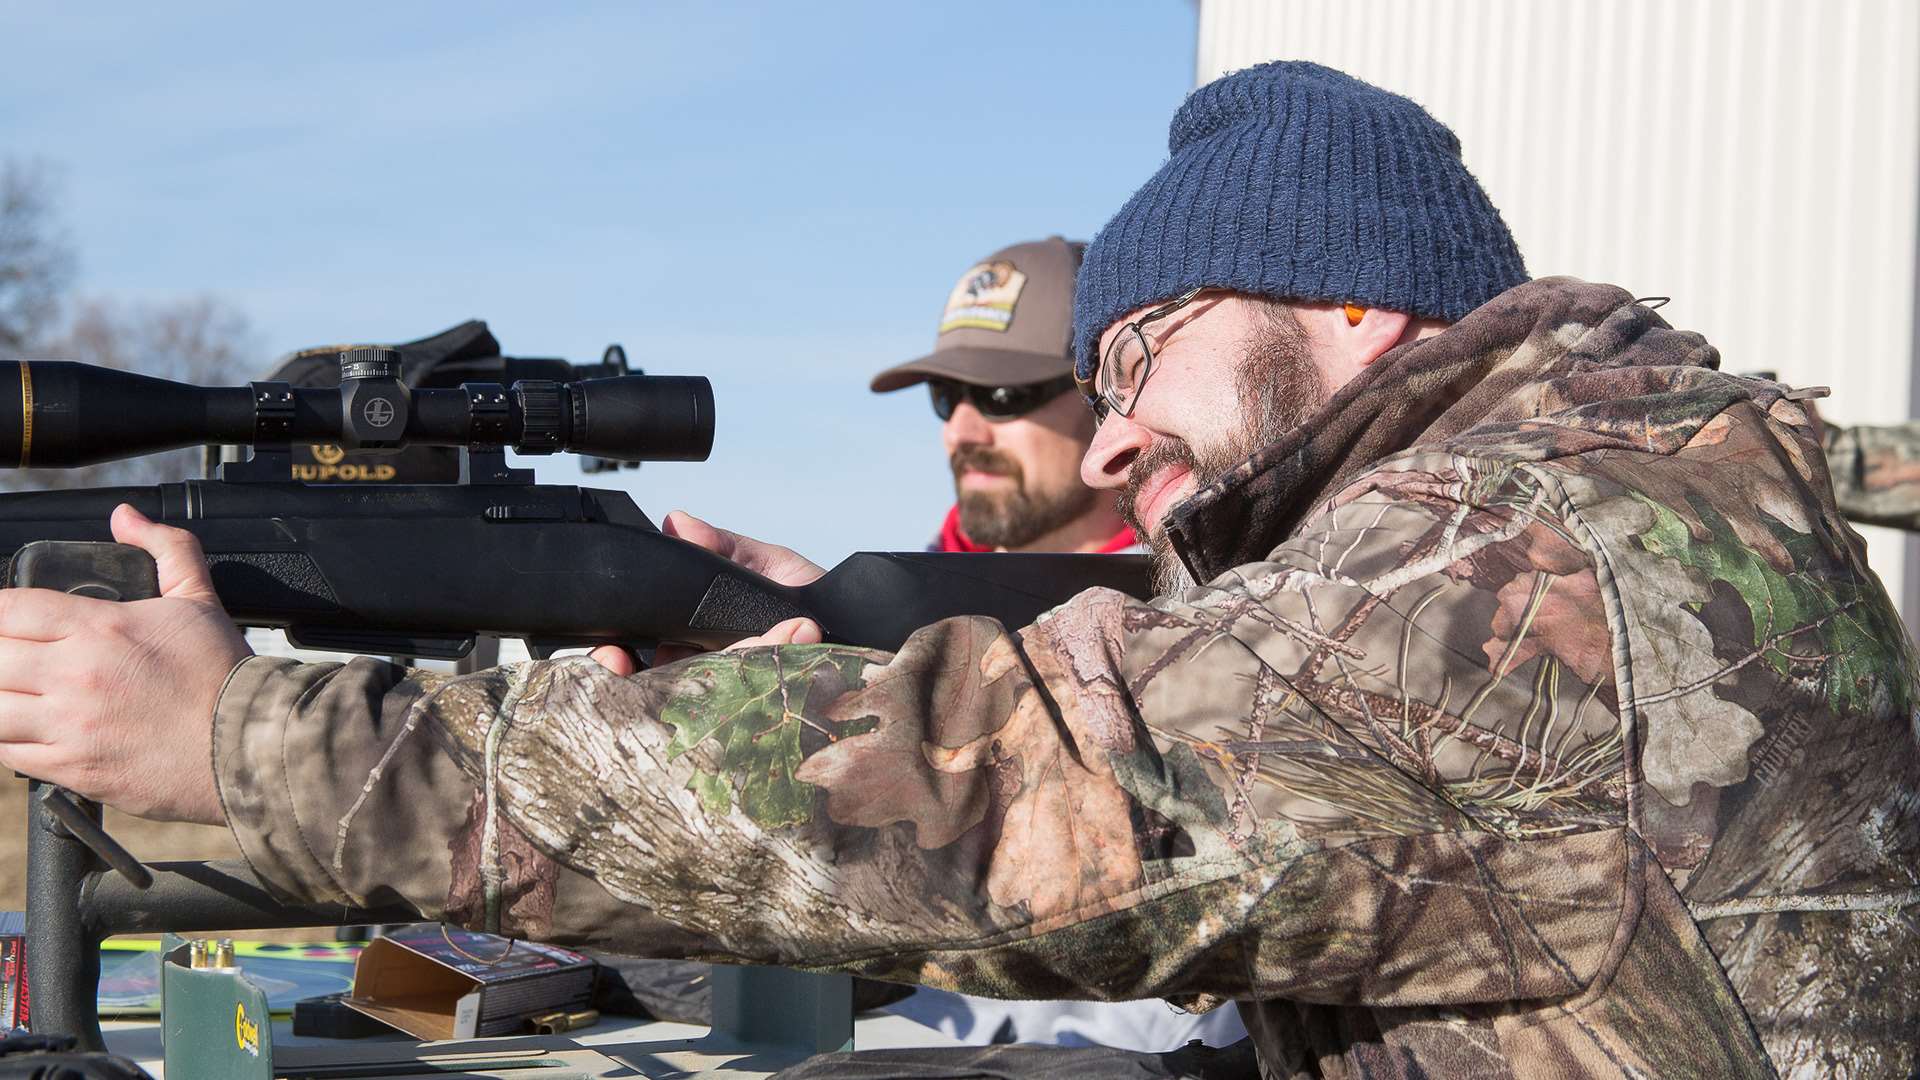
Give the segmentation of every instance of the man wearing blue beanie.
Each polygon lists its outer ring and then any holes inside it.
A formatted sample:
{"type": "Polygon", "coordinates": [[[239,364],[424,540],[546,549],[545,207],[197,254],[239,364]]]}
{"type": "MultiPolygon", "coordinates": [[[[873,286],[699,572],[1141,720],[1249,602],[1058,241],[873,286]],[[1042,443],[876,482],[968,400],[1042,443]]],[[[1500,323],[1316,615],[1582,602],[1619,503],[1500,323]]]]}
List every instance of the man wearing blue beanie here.
{"type": "Polygon", "coordinates": [[[1907,1075],[1920,1021],[1920,823],[1887,833],[1878,821],[1914,822],[1920,780],[1911,643],[1836,507],[1816,426],[1785,386],[1719,374],[1716,350],[1618,289],[1555,278],[1530,283],[1515,243],[1445,127],[1412,102],[1316,64],[1276,62],[1230,75],[1196,91],[1173,118],[1169,160],[1099,233],[1086,255],[1076,293],[1076,373],[1101,419],[1082,477],[1118,492],[1123,515],[1160,555],[1160,613],[1124,615],[1126,656],[1189,693],[1168,715],[1207,715],[1208,684],[1170,674],[1200,636],[1253,654],[1227,667],[1278,697],[1209,732],[1144,714],[1163,739],[1241,739],[1210,752],[1229,798],[1317,850],[1367,862],[1366,884],[1335,872],[1358,937],[1297,952],[1306,982],[1243,1014],[1274,1072],[1389,1068],[1439,1074],[1605,1075],[1907,1075]],[[1608,889],[1609,944],[1582,962],[1578,940],[1522,878],[1608,889]],[[1534,869],[1511,878],[1475,846],[1491,839],[1534,869]],[[1519,987],[1542,962],[1571,980],[1558,992],[1519,987]],[[1376,758],[1393,782],[1340,760],[1344,748],[1376,758]],[[1451,891],[1486,890],[1448,917],[1451,891]],[[1596,863],[1582,854],[1603,836],[1613,851],[1596,863]]]}
{"type": "MultiPolygon", "coordinates": [[[[740,648],[635,672],[622,655],[545,661],[454,677],[362,660],[345,667],[248,656],[219,609],[192,538],[120,510],[115,534],[158,553],[167,597],[128,605],[21,589],[0,594],[0,763],[150,815],[230,824],[251,866],[277,895],[315,904],[402,898],[428,917],[632,952],[835,970],[1004,998],[1172,999],[1194,1009],[1236,1003],[1268,1076],[1909,1076],[1920,1018],[1920,659],[1840,512],[1802,392],[1720,372],[1716,350],[1616,287],[1526,276],[1514,244],[1446,129],[1412,102],[1316,65],[1280,62],[1235,73],[1197,91],[1174,118],[1170,158],[1086,252],[1075,314],[1076,373],[1101,423],[1081,469],[1162,553],[1166,588],[1152,602],[1092,589],[1023,628],[958,617],[918,630],[896,654],[823,643],[820,627],[797,619],[740,648]]],[[[819,573],[787,550],[715,532],[706,544],[793,583],[819,573]]]]}

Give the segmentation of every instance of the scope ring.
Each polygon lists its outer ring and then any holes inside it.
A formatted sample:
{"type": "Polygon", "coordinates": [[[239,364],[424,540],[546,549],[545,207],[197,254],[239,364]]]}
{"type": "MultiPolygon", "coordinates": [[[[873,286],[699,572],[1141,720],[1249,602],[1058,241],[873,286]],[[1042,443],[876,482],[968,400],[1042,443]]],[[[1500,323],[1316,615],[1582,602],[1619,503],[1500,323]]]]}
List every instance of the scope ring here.
{"type": "Polygon", "coordinates": [[[250,382],[249,387],[252,395],[254,414],[254,444],[259,445],[284,444],[288,442],[296,410],[292,388],[286,382],[250,382]]]}
{"type": "Polygon", "coordinates": [[[496,383],[466,383],[461,385],[467,397],[470,422],[468,440],[474,446],[503,446],[509,439],[511,414],[506,387],[496,383]]]}

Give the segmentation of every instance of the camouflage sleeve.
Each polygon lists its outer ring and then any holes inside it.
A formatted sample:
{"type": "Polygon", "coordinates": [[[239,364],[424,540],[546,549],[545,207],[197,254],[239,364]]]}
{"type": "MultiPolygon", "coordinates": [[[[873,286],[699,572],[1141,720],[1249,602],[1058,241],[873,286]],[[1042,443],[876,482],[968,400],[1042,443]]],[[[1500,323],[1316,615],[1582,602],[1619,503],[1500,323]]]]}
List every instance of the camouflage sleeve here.
{"type": "Polygon", "coordinates": [[[610,896],[585,875],[562,870],[547,856],[529,849],[519,832],[491,835],[482,820],[483,795],[458,762],[421,734],[415,703],[444,677],[364,657],[348,663],[305,663],[258,655],[236,666],[223,690],[214,719],[215,773],[228,823],[247,862],[269,889],[283,898],[366,907],[404,900],[431,918],[603,946],[643,940],[653,956],[686,956],[701,945],[690,934],[610,896]],[[490,889],[476,889],[471,879],[483,861],[501,875],[490,889]],[[461,904],[483,895],[504,899],[505,911],[469,910],[461,904]],[[555,908],[568,912],[569,925],[557,930],[548,917],[555,908]]]}
{"type": "Polygon", "coordinates": [[[1825,449],[1838,507],[1846,517],[1857,522],[1920,531],[1920,420],[1895,425],[1843,427],[1829,424],[1825,429],[1825,449]]]}
{"type": "Polygon", "coordinates": [[[1593,978],[1620,922],[1628,865],[1623,833],[1622,736],[1612,710],[1606,637],[1591,565],[1555,527],[1524,508],[1477,509],[1398,495],[1350,500],[1272,556],[1179,599],[1143,604],[1104,590],[1084,594],[1016,636],[990,620],[955,619],[918,631],[897,655],[821,645],[713,654],[621,679],[581,658],[524,665],[411,687],[408,719],[385,741],[429,739],[471,779],[470,796],[391,793],[373,817],[347,794],[388,789],[390,778],[340,775],[331,793],[293,793],[288,812],[340,845],[329,870],[343,894],[366,895],[417,819],[453,859],[441,880],[415,883],[412,899],[473,923],[572,940],[597,932],[636,952],[675,950],[711,958],[841,970],[1003,996],[1125,998],[1214,995],[1380,1003],[1492,1001],[1566,994],[1593,978]],[[582,876],[633,916],[563,902],[582,876]]]}

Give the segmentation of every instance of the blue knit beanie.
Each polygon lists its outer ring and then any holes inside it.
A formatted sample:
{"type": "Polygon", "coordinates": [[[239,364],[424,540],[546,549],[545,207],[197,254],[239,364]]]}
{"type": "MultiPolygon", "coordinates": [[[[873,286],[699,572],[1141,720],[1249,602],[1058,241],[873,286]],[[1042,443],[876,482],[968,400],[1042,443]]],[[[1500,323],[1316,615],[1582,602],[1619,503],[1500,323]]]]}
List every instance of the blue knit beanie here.
{"type": "Polygon", "coordinates": [[[1290,60],[1265,64],[1226,75],[1193,92],[1172,119],[1168,160],[1094,238],[1077,278],[1074,337],[1077,374],[1090,378],[1099,335],[1123,313],[1204,286],[1278,298],[1348,302],[1453,322],[1506,289],[1528,280],[1521,256],[1498,212],[1461,160],[1458,137],[1414,102],[1323,66],[1290,60]]]}

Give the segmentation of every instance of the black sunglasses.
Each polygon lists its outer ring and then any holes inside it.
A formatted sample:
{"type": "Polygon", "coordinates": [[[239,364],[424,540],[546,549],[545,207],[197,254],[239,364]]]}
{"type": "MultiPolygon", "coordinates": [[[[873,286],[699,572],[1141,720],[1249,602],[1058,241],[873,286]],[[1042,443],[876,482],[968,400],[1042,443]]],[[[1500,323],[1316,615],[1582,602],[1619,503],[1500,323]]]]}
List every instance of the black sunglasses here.
{"type": "Polygon", "coordinates": [[[1035,410],[1075,387],[1075,380],[1070,375],[1044,382],[1009,386],[982,386],[941,379],[929,379],[927,383],[935,413],[943,422],[950,419],[961,401],[968,401],[989,421],[1002,421],[1017,418],[1035,410]]]}

